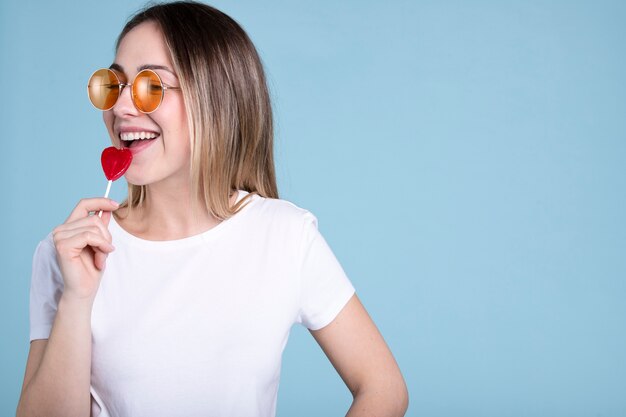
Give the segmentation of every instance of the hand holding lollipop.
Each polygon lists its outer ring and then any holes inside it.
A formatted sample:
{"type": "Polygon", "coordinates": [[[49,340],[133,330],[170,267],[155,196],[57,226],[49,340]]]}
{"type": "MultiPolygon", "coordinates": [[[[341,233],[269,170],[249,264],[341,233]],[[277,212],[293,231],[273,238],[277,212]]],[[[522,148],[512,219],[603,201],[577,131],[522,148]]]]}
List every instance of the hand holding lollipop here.
{"type": "MultiPolygon", "coordinates": [[[[101,162],[103,170],[108,181],[107,187],[104,198],[108,197],[113,180],[114,181],[120,178],[126,171],[129,168],[132,161],[132,152],[127,148],[120,149],[113,147],[109,147],[104,149],[101,156],[101,162]]],[[[97,216],[102,217],[102,209],[97,216]]]]}

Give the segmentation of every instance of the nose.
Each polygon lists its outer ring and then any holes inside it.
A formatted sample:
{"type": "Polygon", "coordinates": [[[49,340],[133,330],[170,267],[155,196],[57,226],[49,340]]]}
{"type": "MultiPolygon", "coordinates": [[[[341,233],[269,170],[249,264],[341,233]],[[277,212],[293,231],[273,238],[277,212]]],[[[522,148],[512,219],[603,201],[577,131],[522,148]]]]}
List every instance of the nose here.
{"type": "Polygon", "coordinates": [[[121,91],[117,101],[113,108],[114,115],[117,117],[130,116],[135,116],[139,114],[139,112],[135,106],[132,100],[131,93],[131,85],[124,85],[121,91]]]}

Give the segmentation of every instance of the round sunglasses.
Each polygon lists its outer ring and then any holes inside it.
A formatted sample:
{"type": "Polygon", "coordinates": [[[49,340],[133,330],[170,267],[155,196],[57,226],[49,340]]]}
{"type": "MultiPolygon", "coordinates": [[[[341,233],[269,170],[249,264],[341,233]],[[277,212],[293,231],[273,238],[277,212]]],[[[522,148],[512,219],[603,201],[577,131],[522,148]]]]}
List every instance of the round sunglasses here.
{"type": "Polygon", "coordinates": [[[155,71],[148,69],[144,69],[137,74],[131,84],[122,83],[116,72],[110,69],[104,68],[94,72],[90,78],[88,84],[88,95],[91,102],[96,108],[105,111],[114,107],[125,86],[131,87],[131,98],[136,108],[141,112],[146,114],[151,113],[158,109],[163,99],[165,90],[179,90],[180,87],[165,86],[160,77],[155,71]]]}

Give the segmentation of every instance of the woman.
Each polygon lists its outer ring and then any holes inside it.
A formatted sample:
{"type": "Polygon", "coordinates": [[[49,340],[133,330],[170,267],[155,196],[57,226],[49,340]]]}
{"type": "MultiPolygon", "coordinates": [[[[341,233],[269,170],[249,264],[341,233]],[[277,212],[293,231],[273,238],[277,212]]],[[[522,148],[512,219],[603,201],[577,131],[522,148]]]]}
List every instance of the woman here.
{"type": "Polygon", "coordinates": [[[66,221],[45,238],[35,251],[31,289],[31,344],[17,416],[259,416],[275,416],[281,356],[292,324],[298,321],[309,329],[355,397],[348,415],[404,416],[408,401],[406,387],[394,358],[354,292],[353,287],[317,229],[317,219],[309,212],[278,198],[272,155],[272,120],[270,103],[261,62],[251,41],[237,23],[216,9],[198,3],[180,2],[149,7],[129,21],[118,38],[115,61],[110,68],[97,71],[88,82],[91,102],[100,110],[114,146],[129,148],[134,158],[125,176],[130,188],[128,198],[122,205],[101,197],[81,200],[66,221]],[[102,218],[92,213],[103,210],[102,218]]]}

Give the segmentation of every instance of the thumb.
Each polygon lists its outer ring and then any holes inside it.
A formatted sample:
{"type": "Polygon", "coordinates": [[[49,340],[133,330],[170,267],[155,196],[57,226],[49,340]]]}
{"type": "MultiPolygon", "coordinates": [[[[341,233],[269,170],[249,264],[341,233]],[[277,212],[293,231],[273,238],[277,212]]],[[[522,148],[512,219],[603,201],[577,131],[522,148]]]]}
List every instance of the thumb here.
{"type": "Polygon", "coordinates": [[[112,214],[112,212],[110,211],[103,211],[101,219],[104,224],[104,225],[108,227],[112,214]]]}

